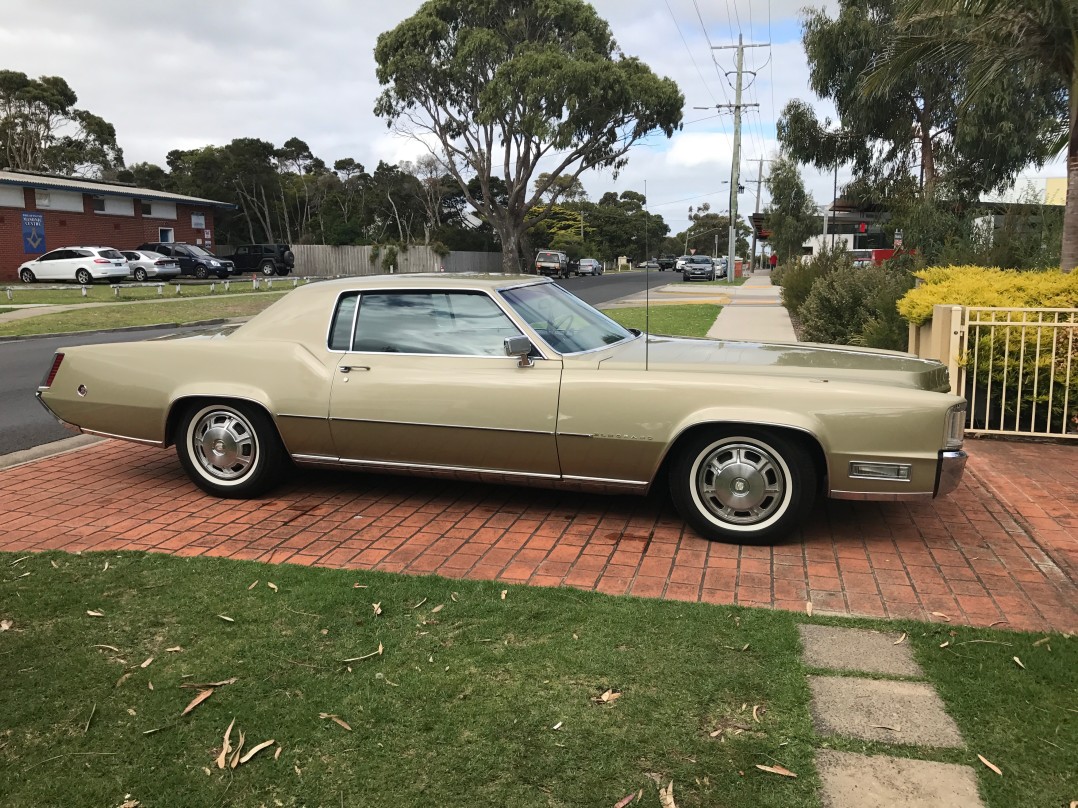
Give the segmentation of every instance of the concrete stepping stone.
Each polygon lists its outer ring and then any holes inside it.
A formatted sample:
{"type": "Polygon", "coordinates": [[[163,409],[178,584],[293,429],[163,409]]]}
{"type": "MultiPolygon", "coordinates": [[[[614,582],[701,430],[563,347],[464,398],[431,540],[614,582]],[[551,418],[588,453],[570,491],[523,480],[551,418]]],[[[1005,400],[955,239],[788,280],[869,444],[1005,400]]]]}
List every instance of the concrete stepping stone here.
{"type": "Polygon", "coordinates": [[[894,644],[902,635],[898,633],[884,633],[868,630],[803,624],[799,626],[803,648],[803,659],[807,666],[835,670],[872,673],[895,676],[923,677],[923,671],[913,658],[909,644],[894,644]]]}
{"type": "Polygon", "coordinates": [[[848,677],[808,676],[808,682],[812,693],[811,710],[817,730],[823,734],[837,735],[887,743],[959,748],[964,745],[957,725],[945,711],[942,701],[930,684],[918,682],[867,679],[848,677]]]}
{"type": "Polygon", "coordinates": [[[968,766],[880,756],[871,756],[828,750],[817,750],[816,763],[822,784],[821,802],[824,808],[979,808],[983,806],[978,794],[976,773],[968,766]]]}

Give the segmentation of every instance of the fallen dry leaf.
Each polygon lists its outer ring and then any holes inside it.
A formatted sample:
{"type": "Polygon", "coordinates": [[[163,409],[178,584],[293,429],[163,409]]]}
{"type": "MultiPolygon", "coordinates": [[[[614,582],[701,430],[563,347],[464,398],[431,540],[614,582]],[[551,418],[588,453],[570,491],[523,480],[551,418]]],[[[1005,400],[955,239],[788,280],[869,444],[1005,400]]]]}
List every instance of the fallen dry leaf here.
{"type": "Polygon", "coordinates": [[[364,589],[369,587],[367,585],[363,585],[357,582],[353,585],[354,590],[355,589],[364,589]]]}
{"type": "Polygon", "coordinates": [[[560,721],[551,728],[554,730],[560,730],[564,723],[560,721]]]}
{"type": "Polygon", "coordinates": [[[186,716],[207,699],[214,694],[214,690],[211,688],[199,692],[185,708],[181,714],[181,716],[186,716]]]}
{"type": "Polygon", "coordinates": [[[1025,669],[1025,665],[1022,662],[1018,656],[1014,656],[1013,659],[1016,664],[1022,669],[1025,669]]]}
{"type": "Polygon", "coordinates": [[[423,597],[418,603],[411,607],[411,610],[415,610],[417,609],[425,603],[427,602],[427,597],[423,597]]]}
{"type": "Polygon", "coordinates": [[[454,602],[458,602],[458,593],[456,592],[452,592],[451,595],[451,600],[454,602]]]}
{"type": "Polygon", "coordinates": [[[634,801],[636,797],[636,793],[633,793],[628,795],[615,804],[614,808],[624,808],[634,801]]]}
{"type": "Polygon", "coordinates": [[[183,648],[179,646],[175,646],[166,649],[165,648],[166,652],[182,652],[183,648]]]}
{"type": "Polygon", "coordinates": [[[756,768],[763,771],[783,776],[786,777],[795,778],[798,776],[791,771],[779,765],[773,766],[769,766],[760,764],[756,764],[756,768]]]}
{"type": "Polygon", "coordinates": [[[893,645],[897,645],[900,644],[906,640],[907,636],[906,632],[903,632],[903,633],[900,638],[893,643],[893,645]]]}
{"type": "Polygon", "coordinates": [[[754,705],[752,711],[752,715],[753,719],[756,723],[760,723],[759,713],[760,705],[754,705]]]}
{"type": "Polygon", "coordinates": [[[223,620],[231,623],[236,621],[231,617],[223,614],[218,614],[217,617],[223,620]]]}
{"type": "Polygon", "coordinates": [[[274,739],[270,739],[259,744],[250,749],[247,753],[240,758],[239,763],[244,764],[254,757],[257,753],[275,743],[274,739]]]}
{"type": "Polygon", "coordinates": [[[435,614],[439,612],[444,608],[444,604],[440,604],[436,606],[431,610],[431,614],[435,614]]]}
{"type": "Polygon", "coordinates": [[[233,718],[228,727],[224,736],[221,752],[216,760],[216,764],[219,769],[225,769],[228,755],[232,749],[231,744],[231,735],[235,722],[235,718],[233,718]]]}
{"type": "Polygon", "coordinates": [[[140,801],[136,799],[128,799],[119,806],[119,808],[138,808],[142,805],[140,801]]]}
{"type": "Polygon", "coordinates": [[[949,616],[943,613],[934,611],[931,614],[940,618],[947,622],[951,622],[949,616]]]}
{"type": "Polygon", "coordinates": [[[347,659],[341,660],[343,664],[359,661],[382,655],[384,648],[381,642],[380,642],[377,650],[368,654],[347,659]]]}
{"type": "MultiPolygon", "coordinates": [[[[1033,643],[1033,647],[1038,647],[1041,645],[1049,642],[1051,638],[1046,636],[1038,640],[1033,643]]],[[[1075,803],[1078,803],[1076,800],[1075,803]]]]}
{"type": "Polygon", "coordinates": [[[14,560],[14,561],[10,562],[9,566],[15,566],[23,561],[27,560],[31,556],[24,556],[14,560]]]}
{"type": "Polygon", "coordinates": [[[0,631],[7,631],[11,629],[13,625],[13,621],[7,619],[0,621],[0,631]]]}
{"type": "Polygon", "coordinates": [[[674,785],[672,780],[664,790],[663,786],[659,788],[659,797],[662,808],[677,808],[674,799],[674,785]]]}
{"type": "Polygon", "coordinates": [[[141,663],[139,667],[143,669],[147,668],[154,660],[153,655],[141,663]]]}
{"type": "Polygon", "coordinates": [[[501,596],[500,594],[501,600],[505,600],[507,596],[508,590],[501,590],[501,596]]]}
{"type": "Polygon", "coordinates": [[[998,775],[1002,777],[1002,773],[1001,769],[988,760],[982,755],[978,754],[977,756],[980,761],[988,768],[998,775]]]}
{"type": "Polygon", "coordinates": [[[709,737],[713,738],[718,736],[722,734],[724,729],[720,728],[709,733],[709,737]]]}
{"type": "Polygon", "coordinates": [[[248,591],[252,590],[258,585],[259,581],[257,579],[251,583],[247,588],[248,591]]]}
{"type": "Polygon", "coordinates": [[[120,649],[114,646],[101,644],[95,644],[90,647],[97,648],[101,648],[105,649],[110,650],[116,653],[123,653],[120,649]]]}
{"type": "Polygon", "coordinates": [[[109,563],[107,560],[105,563],[102,571],[107,571],[109,567],[109,563]]]}
{"type": "Polygon", "coordinates": [[[606,703],[610,703],[618,699],[622,695],[620,692],[616,692],[611,689],[609,689],[593,700],[597,702],[606,703]]]}
{"type": "Polygon", "coordinates": [[[275,750],[274,757],[274,761],[278,760],[282,752],[282,747],[278,745],[277,749],[275,750]]]}
{"type": "Polygon", "coordinates": [[[234,769],[239,765],[240,756],[241,756],[245,740],[245,733],[242,729],[239,734],[239,738],[237,746],[235,749],[229,762],[229,768],[234,769]]]}
{"type": "Polygon", "coordinates": [[[373,611],[376,617],[382,614],[381,602],[377,602],[372,604],[373,611]]]}
{"type": "Polygon", "coordinates": [[[351,726],[341,719],[335,714],[320,713],[319,716],[323,720],[327,719],[332,721],[348,731],[352,731],[351,726]]]}
{"type": "Polygon", "coordinates": [[[945,641],[944,643],[940,644],[939,648],[945,648],[949,646],[950,645],[950,641],[945,641]]]}
{"type": "Polygon", "coordinates": [[[278,592],[278,587],[275,583],[271,582],[267,582],[267,587],[271,589],[272,591],[277,592],[278,592]]]}
{"type": "Polygon", "coordinates": [[[811,617],[813,612],[813,605],[812,601],[806,601],[806,614],[811,617]]]}
{"type": "Polygon", "coordinates": [[[238,677],[231,677],[230,679],[209,683],[192,683],[186,682],[179,685],[180,688],[195,689],[216,688],[233,684],[238,681],[238,677]]]}
{"type": "Polygon", "coordinates": [[[117,688],[121,686],[127,679],[131,677],[132,673],[128,672],[122,675],[113,686],[117,688]]]}
{"type": "Polygon", "coordinates": [[[95,610],[87,610],[86,615],[93,617],[103,617],[104,615],[103,611],[95,610]]]}

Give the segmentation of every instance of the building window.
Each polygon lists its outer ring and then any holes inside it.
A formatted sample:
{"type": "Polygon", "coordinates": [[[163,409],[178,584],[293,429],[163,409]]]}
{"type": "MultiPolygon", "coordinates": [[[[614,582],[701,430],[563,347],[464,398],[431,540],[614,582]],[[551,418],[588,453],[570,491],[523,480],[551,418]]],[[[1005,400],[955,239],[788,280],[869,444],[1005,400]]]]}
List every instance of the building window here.
{"type": "Polygon", "coordinates": [[[153,216],[152,203],[143,201],[141,204],[141,212],[143,216],[153,216]]]}
{"type": "Polygon", "coordinates": [[[35,200],[37,208],[47,208],[51,206],[51,196],[48,190],[35,189],[35,200]]]}
{"type": "Polygon", "coordinates": [[[96,212],[105,212],[105,201],[104,197],[99,196],[95,196],[92,198],[93,204],[93,210],[96,212]]]}
{"type": "Polygon", "coordinates": [[[159,228],[159,236],[158,241],[162,243],[170,243],[174,241],[174,232],[173,228],[163,228],[159,228]]]}

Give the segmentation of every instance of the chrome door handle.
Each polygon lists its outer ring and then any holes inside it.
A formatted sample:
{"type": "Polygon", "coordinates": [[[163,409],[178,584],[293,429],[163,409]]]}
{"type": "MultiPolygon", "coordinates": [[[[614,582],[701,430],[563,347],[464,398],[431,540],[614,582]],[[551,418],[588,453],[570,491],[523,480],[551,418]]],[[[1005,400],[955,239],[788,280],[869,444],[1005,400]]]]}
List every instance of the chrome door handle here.
{"type": "Polygon", "coordinates": [[[346,374],[354,370],[357,371],[368,371],[371,369],[367,366],[351,366],[343,365],[339,367],[339,371],[346,374]]]}

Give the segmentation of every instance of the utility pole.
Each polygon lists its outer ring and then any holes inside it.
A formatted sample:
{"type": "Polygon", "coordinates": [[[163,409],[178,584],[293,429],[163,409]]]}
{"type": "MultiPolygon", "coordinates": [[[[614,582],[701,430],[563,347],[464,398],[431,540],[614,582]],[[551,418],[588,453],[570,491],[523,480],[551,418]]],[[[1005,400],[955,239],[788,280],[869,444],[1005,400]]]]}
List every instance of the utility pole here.
{"type": "Polygon", "coordinates": [[[742,104],[744,49],[748,47],[768,47],[771,43],[744,44],[742,35],[739,34],[737,46],[711,46],[714,50],[737,48],[736,68],[735,101],[733,105],[721,105],[734,107],[734,132],[730,187],[730,209],[728,277],[733,279],[735,268],[737,210],[737,195],[739,183],[741,130],[741,111],[744,106],[758,106],[758,104],[742,104]]]}
{"type": "MultiPolygon", "coordinates": [[[[757,158],[758,166],[758,173],[754,211],[757,215],[760,211],[760,205],[762,178],[762,165],[766,158],[757,158]]],[[[755,272],[757,240],[755,222],[753,226],[752,245],[750,253],[751,265],[755,272]]]]}

